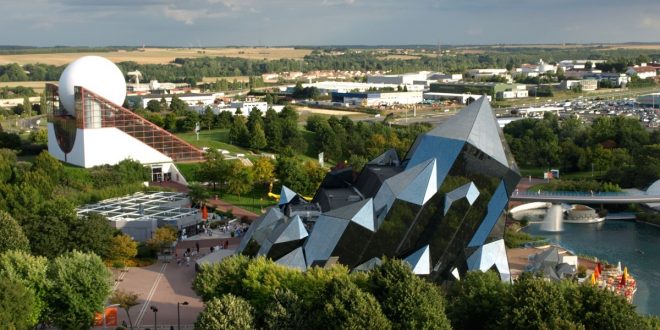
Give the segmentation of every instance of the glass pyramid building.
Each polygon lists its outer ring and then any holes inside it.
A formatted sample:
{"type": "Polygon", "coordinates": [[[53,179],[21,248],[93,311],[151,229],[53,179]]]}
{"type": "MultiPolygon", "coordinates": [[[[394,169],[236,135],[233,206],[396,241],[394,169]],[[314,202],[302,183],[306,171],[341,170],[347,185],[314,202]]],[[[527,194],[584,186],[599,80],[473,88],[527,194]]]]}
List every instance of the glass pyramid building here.
{"type": "Polygon", "coordinates": [[[264,255],[282,264],[303,269],[314,266],[325,266],[337,262],[357,270],[367,270],[380,263],[383,257],[403,259],[410,263],[414,272],[438,280],[458,279],[468,271],[496,269],[503,281],[511,280],[503,238],[505,221],[504,213],[510,195],[520,177],[515,163],[487,99],[482,97],[441,125],[418,137],[402,160],[394,150],[389,150],[367,164],[357,178],[350,167],[334,171],[327,175],[311,203],[284,186],[279,206],[271,210],[253,223],[241,242],[238,252],[250,255],[264,255]]]}

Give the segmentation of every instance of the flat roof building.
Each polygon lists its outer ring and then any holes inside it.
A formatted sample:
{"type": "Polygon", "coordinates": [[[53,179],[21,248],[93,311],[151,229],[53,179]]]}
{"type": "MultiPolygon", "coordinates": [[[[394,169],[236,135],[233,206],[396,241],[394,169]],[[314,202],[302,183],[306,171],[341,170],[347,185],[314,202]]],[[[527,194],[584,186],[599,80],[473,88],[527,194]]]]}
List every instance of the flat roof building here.
{"type": "Polygon", "coordinates": [[[149,192],[147,193],[139,193],[118,198],[104,200],[97,203],[85,205],[77,209],[77,216],[89,215],[95,213],[105,216],[112,227],[120,230],[138,242],[142,242],[151,238],[153,233],[158,227],[171,226],[177,229],[182,236],[196,232],[198,226],[201,222],[201,214],[197,208],[190,208],[190,200],[187,194],[171,192],[149,192]]]}

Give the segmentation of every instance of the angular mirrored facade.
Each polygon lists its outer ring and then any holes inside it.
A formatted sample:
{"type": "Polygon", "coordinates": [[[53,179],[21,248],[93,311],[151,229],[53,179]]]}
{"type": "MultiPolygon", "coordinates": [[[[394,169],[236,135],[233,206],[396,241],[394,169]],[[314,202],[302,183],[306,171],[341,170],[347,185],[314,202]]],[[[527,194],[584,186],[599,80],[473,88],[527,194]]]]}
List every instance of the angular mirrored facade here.
{"type": "Polygon", "coordinates": [[[486,98],[480,98],[451,119],[425,134],[419,136],[403,159],[399,158],[394,150],[390,150],[368,163],[359,175],[355,176],[349,167],[328,174],[310,203],[286,187],[282,189],[280,204],[255,222],[242,241],[238,251],[250,255],[264,255],[282,264],[303,269],[337,262],[357,270],[366,270],[380,263],[383,257],[400,258],[410,263],[415,272],[440,281],[461,278],[467,271],[496,269],[504,282],[510,279],[503,239],[505,221],[504,212],[510,195],[520,177],[493,112],[486,98]]]}

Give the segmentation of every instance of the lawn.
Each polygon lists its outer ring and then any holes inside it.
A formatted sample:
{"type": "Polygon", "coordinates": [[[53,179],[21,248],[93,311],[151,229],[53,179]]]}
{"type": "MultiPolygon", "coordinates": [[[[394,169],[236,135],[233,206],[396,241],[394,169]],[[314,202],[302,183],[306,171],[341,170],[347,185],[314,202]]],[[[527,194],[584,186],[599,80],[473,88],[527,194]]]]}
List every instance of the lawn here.
{"type": "Polygon", "coordinates": [[[229,143],[229,129],[214,129],[210,130],[201,130],[199,134],[199,140],[197,140],[196,134],[193,132],[181,133],[177,134],[178,137],[191,144],[200,148],[206,147],[214,149],[222,149],[230,151],[232,153],[243,153],[247,155],[252,154],[249,150],[233,145],[229,143]]]}

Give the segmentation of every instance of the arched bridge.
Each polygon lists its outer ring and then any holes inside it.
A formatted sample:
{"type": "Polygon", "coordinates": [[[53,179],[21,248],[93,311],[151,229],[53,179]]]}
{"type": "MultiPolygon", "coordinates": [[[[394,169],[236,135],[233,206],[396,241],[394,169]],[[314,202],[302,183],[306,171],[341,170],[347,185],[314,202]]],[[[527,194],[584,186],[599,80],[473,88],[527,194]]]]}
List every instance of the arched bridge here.
{"type": "Polygon", "coordinates": [[[633,193],[619,192],[600,192],[596,193],[586,192],[558,191],[541,191],[537,192],[529,191],[514,191],[510,198],[511,201],[532,202],[570,203],[593,204],[620,204],[643,203],[660,203],[660,194],[633,193]]]}

